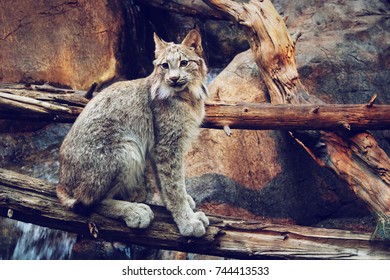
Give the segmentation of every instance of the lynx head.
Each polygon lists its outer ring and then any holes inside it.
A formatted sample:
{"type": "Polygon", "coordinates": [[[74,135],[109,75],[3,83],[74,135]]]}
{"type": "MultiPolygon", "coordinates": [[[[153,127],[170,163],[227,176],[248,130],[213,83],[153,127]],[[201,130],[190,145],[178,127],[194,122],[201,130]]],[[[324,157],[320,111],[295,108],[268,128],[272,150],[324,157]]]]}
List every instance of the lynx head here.
{"type": "Polygon", "coordinates": [[[153,84],[151,90],[151,94],[152,98],[165,99],[189,92],[195,99],[205,99],[208,94],[205,84],[207,69],[203,57],[203,52],[201,44],[201,37],[199,32],[195,30],[191,30],[187,35],[181,44],[167,43],[154,34],[155,48],[155,56],[153,77],[153,84]]]}

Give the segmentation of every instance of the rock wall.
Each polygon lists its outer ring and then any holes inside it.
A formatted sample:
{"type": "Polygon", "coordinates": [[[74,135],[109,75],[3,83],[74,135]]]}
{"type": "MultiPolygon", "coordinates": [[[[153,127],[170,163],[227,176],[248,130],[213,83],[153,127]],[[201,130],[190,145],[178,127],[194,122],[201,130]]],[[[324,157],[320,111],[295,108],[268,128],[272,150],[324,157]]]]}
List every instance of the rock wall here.
{"type": "Polygon", "coordinates": [[[390,39],[389,32],[390,28],[389,9],[389,1],[315,1],[311,0],[297,1],[280,1],[275,1],[280,10],[284,10],[283,15],[288,16],[287,25],[291,32],[302,30],[302,36],[299,40],[296,52],[300,75],[304,83],[315,95],[328,102],[347,103],[366,103],[374,94],[378,94],[378,102],[390,103],[390,97],[388,93],[390,82],[390,64],[389,51],[390,39]]]}
{"type": "Polygon", "coordinates": [[[0,12],[0,82],[50,82],[81,89],[88,89],[93,82],[110,79],[115,76],[118,61],[117,56],[120,43],[119,35],[124,25],[123,17],[115,13],[120,11],[118,1],[109,1],[105,0],[93,1],[82,0],[78,1],[63,1],[59,0],[49,1],[42,0],[34,1],[18,0],[16,1],[2,1],[0,12]]]}

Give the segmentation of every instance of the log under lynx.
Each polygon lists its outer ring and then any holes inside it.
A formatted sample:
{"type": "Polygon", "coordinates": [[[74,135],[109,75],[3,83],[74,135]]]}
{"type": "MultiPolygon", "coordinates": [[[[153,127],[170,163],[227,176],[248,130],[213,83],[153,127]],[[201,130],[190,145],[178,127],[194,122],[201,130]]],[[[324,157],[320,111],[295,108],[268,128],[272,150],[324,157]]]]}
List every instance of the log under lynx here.
{"type": "Polygon", "coordinates": [[[194,212],[195,204],[192,198],[186,193],[183,162],[184,154],[192,139],[197,136],[204,114],[204,101],[207,95],[205,81],[207,69],[204,61],[200,34],[195,30],[191,30],[181,44],[167,43],[154,34],[155,48],[154,70],[150,76],[139,80],[118,82],[105,89],[90,101],[71,128],[60,149],[60,181],[57,187],[57,194],[63,205],[74,210],[93,208],[98,212],[107,217],[123,219],[130,228],[143,228],[148,227],[153,218],[153,211],[144,202],[147,195],[145,180],[146,162],[151,164],[156,184],[160,188],[163,202],[172,215],[182,235],[199,237],[205,234],[209,221],[203,212],[194,212]],[[114,201],[118,197],[128,200],[114,201]]]}

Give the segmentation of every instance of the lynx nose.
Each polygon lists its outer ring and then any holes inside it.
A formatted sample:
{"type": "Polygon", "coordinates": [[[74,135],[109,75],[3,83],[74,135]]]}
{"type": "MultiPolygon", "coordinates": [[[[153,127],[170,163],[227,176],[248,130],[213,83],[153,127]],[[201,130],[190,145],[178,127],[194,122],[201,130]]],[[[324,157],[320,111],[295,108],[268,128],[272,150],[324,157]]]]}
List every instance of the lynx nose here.
{"type": "Polygon", "coordinates": [[[179,79],[180,77],[177,75],[172,75],[174,76],[170,76],[169,79],[171,81],[174,83],[176,83],[179,79]]]}

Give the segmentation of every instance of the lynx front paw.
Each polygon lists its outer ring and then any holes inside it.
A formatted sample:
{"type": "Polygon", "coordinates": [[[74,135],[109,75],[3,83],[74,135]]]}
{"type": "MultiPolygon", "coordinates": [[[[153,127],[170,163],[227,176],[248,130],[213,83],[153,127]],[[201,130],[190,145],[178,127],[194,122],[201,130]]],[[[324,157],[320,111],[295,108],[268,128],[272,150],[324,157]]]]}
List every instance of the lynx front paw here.
{"type": "Polygon", "coordinates": [[[190,219],[188,219],[181,221],[178,225],[180,233],[184,236],[189,236],[200,237],[206,234],[206,228],[209,224],[209,220],[203,212],[195,212],[190,219]]]}
{"type": "Polygon", "coordinates": [[[131,228],[145,228],[149,226],[154,217],[154,215],[152,211],[148,205],[142,204],[135,204],[125,210],[124,217],[124,222],[125,220],[127,226],[131,228]]]}

